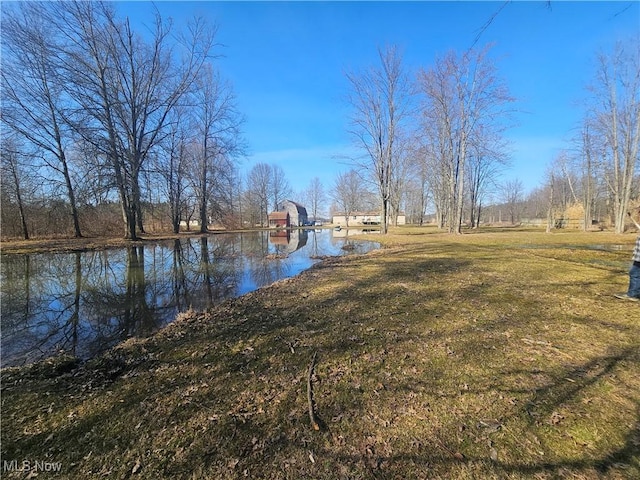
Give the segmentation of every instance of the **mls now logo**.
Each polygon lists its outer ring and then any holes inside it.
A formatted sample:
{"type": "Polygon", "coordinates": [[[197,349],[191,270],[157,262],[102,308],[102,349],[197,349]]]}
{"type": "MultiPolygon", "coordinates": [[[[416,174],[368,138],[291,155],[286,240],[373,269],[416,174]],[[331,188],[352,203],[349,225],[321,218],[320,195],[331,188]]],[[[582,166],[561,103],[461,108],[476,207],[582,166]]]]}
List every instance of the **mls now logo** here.
{"type": "Polygon", "coordinates": [[[2,471],[7,472],[17,471],[28,472],[60,472],[62,464],[61,462],[50,462],[35,460],[37,461],[24,460],[20,463],[16,460],[6,461],[5,459],[2,463],[2,471]]]}

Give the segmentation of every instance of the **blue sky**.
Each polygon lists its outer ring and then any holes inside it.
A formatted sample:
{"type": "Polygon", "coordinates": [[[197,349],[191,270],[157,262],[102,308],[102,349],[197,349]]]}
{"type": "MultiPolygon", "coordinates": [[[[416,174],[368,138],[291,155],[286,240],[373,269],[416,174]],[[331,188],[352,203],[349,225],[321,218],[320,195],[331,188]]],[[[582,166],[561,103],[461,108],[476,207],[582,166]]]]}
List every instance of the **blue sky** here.
{"type": "MultiPolygon", "coordinates": [[[[483,27],[496,12],[501,11],[483,32],[476,46],[493,43],[492,55],[517,102],[516,126],[506,134],[512,143],[511,166],[502,179],[520,179],[528,191],[542,184],[545,167],[568,142],[581,117],[580,101],[586,97],[585,87],[592,77],[596,52],[610,50],[616,41],[628,40],[640,31],[640,2],[564,2],[552,0],[549,8],[546,1],[510,2],[500,9],[504,2],[188,2],[163,1],[154,3],[164,17],[172,17],[178,26],[196,14],[218,25],[219,52],[225,55],[217,62],[223,76],[232,82],[240,109],[247,118],[244,131],[250,152],[242,167],[245,172],[258,162],[281,165],[294,191],[304,190],[312,177],[319,177],[326,188],[331,188],[337,173],[351,168],[340,158],[353,152],[352,142],[347,133],[348,109],[343,99],[350,89],[344,73],[377,64],[377,47],[395,43],[402,49],[407,69],[412,72],[429,67],[436,55],[452,50],[463,51],[471,46],[483,27]]],[[[137,19],[152,18],[152,4],[147,2],[126,2],[118,4],[123,13],[137,19]]]]}

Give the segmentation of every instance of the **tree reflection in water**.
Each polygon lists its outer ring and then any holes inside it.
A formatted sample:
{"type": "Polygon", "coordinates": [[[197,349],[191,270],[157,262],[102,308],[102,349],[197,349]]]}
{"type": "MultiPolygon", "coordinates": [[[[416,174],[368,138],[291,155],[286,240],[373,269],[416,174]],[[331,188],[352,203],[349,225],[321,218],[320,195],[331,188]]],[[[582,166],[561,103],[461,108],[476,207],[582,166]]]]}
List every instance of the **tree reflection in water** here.
{"type": "MultiPolygon", "coordinates": [[[[176,240],[172,242],[88,252],[2,256],[1,287],[2,366],[24,364],[63,352],[87,359],[131,336],[147,336],[175,319],[178,312],[193,308],[197,310],[205,309],[227,298],[238,296],[282,278],[294,275],[312,265],[311,255],[342,255],[340,240],[334,241],[331,230],[321,231],[293,230],[284,234],[270,235],[276,232],[254,232],[234,235],[228,234],[176,240]],[[313,235],[312,248],[305,248],[309,235],[313,235]]],[[[358,253],[378,247],[375,243],[361,243],[358,253]]]]}

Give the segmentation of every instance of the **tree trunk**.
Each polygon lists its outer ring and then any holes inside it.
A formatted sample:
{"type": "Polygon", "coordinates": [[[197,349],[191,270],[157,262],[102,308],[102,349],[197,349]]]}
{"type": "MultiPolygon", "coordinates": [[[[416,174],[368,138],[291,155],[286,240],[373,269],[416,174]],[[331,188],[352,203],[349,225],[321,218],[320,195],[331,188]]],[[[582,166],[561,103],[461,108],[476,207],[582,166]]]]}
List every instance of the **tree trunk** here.
{"type": "Polygon", "coordinates": [[[548,205],[547,214],[547,222],[546,233],[551,233],[552,228],[553,224],[553,219],[554,185],[554,179],[552,175],[549,189],[550,189],[548,205]]]}
{"type": "Polygon", "coordinates": [[[205,159],[203,159],[203,164],[201,172],[200,201],[199,209],[200,229],[200,233],[206,233],[208,230],[207,205],[207,201],[208,193],[207,194],[208,186],[207,172],[206,161],[206,152],[205,155],[205,159]]]}
{"type": "MultiPolygon", "coordinates": [[[[467,151],[467,137],[466,132],[463,131],[461,135],[458,165],[458,170],[456,174],[457,180],[457,199],[455,221],[456,221],[455,230],[455,234],[462,234],[463,208],[464,208],[465,178],[466,159],[467,151]]],[[[466,125],[467,122],[466,114],[462,113],[461,117],[466,125]]]]}
{"type": "Polygon", "coordinates": [[[387,220],[388,216],[388,199],[383,199],[382,205],[381,220],[381,233],[383,234],[387,234],[388,230],[388,224],[387,220]]]}
{"type": "Polygon", "coordinates": [[[72,185],[70,176],[67,165],[66,160],[63,153],[62,159],[63,173],[70,203],[71,210],[74,229],[74,236],[81,239],[82,235],[79,220],[79,214],[77,208],[74,190],[72,185]]]}
{"type": "Polygon", "coordinates": [[[126,215],[127,228],[127,232],[126,234],[128,239],[133,240],[139,240],[137,233],[136,224],[136,207],[129,204],[126,209],[125,215],[126,215]]]}
{"type": "Polygon", "coordinates": [[[23,237],[25,240],[29,240],[29,234],[26,219],[25,211],[22,199],[20,185],[15,165],[13,161],[14,160],[10,160],[10,166],[13,179],[16,190],[16,200],[17,200],[20,218],[23,237]]]}

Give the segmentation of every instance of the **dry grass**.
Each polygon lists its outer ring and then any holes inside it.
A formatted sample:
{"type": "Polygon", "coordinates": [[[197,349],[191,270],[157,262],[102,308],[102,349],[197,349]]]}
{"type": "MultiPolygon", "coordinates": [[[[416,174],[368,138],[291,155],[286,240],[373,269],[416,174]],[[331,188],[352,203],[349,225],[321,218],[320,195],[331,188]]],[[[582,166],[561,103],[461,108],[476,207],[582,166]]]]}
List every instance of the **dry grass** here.
{"type": "MultiPolygon", "coordinates": [[[[583,478],[640,478],[640,305],[615,299],[611,294],[626,290],[626,272],[634,235],[500,231],[451,236],[435,233],[433,229],[404,228],[380,239],[389,248],[367,255],[327,260],[301,275],[228,302],[208,312],[189,312],[149,340],[131,341],[82,366],[66,358],[2,372],[2,460],[61,462],[60,478],[316,478],[416,478],[583,478]],[[319,353],[313,381],[316,412],[323,427],[316,432],[309,423],[306,374],[314,351],[319,353]],[[619,252],[600,249],[598,245],[621,245],[619,252]]],[[[2,478],[24,478],[25,472],[4,472],[2,478]]]]}
{"type": "Polygon", "coordinates": [[[159,242],[159,241],[197,236],[202,236],[202,234],[197,232],[184,232],[177,234],[145,234],[141,235],[139,240],[135,241],[127,240],[122,237],[98,237],[86,236],[81,238],[71,239],[66,237],[48,238],[38,238],[27,240],[19,240],[13,239],[0,242],[0,249],[2,253],[13,254],[24,254],[50,252],[73,252],[99,250],[113,248],[121,248],[133,245],[142,244],[146,242],[159,242]]]}

